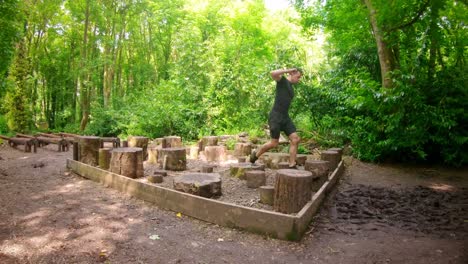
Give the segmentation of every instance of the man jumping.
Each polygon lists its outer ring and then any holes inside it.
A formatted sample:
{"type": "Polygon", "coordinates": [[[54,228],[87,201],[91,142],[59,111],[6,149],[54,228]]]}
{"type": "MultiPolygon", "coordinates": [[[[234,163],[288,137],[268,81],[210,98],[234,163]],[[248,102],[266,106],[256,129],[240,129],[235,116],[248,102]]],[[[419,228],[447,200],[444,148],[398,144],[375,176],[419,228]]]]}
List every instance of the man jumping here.
{"type": "Polygon", "coordinates": [[[297,169],[296,160],[298,145],[300,138],[296,132],[296,127],[289,116],[288,111],[292,100],[294,96],[293,84],[297,84],[302,76],[302,70],[297,68],[283,70],[279,69],[271,72],[271,76],[276,82],[276,89],[274,105],[269,115],[269,125],[271,140],[256,151],[253,151],[250,157],[250,162],[253,163],[264,153],[270,149],[276,147],[279,143],[280,132],[282,131],[289,137],[290,143],[290,149],[289,168],[297,169]],[[283,76],[287,73],[287,77],[283,76]]]}

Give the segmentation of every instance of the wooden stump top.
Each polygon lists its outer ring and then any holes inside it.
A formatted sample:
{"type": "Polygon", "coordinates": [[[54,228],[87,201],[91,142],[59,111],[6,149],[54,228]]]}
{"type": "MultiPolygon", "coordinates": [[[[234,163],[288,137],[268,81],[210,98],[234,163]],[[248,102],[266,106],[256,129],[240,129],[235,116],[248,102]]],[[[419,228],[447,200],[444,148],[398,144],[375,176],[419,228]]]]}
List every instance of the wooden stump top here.
{"type": "Polygon", "coordinates": [[[174,189],[184,192],[209,198],[210,197],[221,195],[221,176],[217,173],[192,173],[183,175],[174,178],[174,189]]]}
{"type": "Polygon", "coordinates": [[[312,173],[309,171],[294,169],[281,169],[277,170],[277,173],[287,177],[297,178],[301,178],[314,177],[312,173]]]}
{"type": "Polygon", "coordinates": [[[191,173],[189,174],[185,174],[174,178],[174,183],[178,182],[182,182],[192,184],[204,184],[221,181],[221,176],[217,173],[191,173]]]}
{"type": "Polygon", "coordinates": [[[142,148],[134,147],[129,147],[127,148],[114,148],[110,151],[112,152],[121,153],[126,153],[142,151],[144,150],[142,148]]]}
{"type": "Polygon", "coordinates": [[[100,140],[100,137],[94,136],[76,136],[76,138],[84,140],[100,140]]]}

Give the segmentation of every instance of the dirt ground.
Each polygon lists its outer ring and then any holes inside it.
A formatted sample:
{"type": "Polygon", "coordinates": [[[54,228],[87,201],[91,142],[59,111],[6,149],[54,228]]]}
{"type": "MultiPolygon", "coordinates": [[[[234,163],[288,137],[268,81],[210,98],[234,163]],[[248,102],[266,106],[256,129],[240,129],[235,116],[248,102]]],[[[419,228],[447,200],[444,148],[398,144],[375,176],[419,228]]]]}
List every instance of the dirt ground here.
{"type": "Polygon", "coordinates": [[[272,239],[259,235],[222,227],[164,210],[68,172],[65,166],[65,158],[71,158],[72,152],[58,153],[53,146],[39,149],[37,153],[25,153],[3,145],[0,149],[0,263],[252,263],[464,263],[468,263],[468,168],[458,170],[435,167],[367,164],[345,156],[346,171],[335,190],[327,199],[302,240],[297,243],[272,239]]]}

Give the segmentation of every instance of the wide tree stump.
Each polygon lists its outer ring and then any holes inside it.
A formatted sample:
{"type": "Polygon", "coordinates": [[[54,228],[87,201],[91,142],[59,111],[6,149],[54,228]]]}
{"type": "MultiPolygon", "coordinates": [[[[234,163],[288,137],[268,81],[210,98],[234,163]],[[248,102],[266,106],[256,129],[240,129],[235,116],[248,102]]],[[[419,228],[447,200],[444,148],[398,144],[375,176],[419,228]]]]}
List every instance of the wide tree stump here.
{"type": "Polygon", "coordinates": [[[330,148],[326,150],[329,151],[334,151],[338,152],[341,157],[343,154],[343,148],[339,148],[337,147],[335,148],[330,148]]]}
{"type": "Polygon", "coordinates": [[[158,158],[159,152],[161,148],[162,147],[148,147],[147,152],[148,153],[148,157],[147,162],[151,164],[158,164],[158,158]]]}
{"type": "Polygon", "coordinates": [[[112,148],[100,148],[99,151],[99,160],[98,164],[101,169],[108,170],[110,166],[111,152],[112,148]]]}
{"type": "Polygon", "coordinates": [[[234,155],[237,157],[246,156],[251,154],[252,150],[252,144],[250,143],[236,143],[234,147],[234,155]]]}
{"type": "Polygon", "coordinates": [[[263,170],[265,169],[264,165],[261,165],[249,163],[240,163],[236,164],[232,164],[230,167],[230,176],[233,177],[235,177],[244,180],[246,179],[245,174],[247,171],[256,170],[263,170]]]}
{"type": "Polygon", "coordinates": [[[328,180],[329,168],[329,164],[331,164],[327,161],[319,160],[307,160],[305,166],[305,170],[312,172],[314,176],[314,180],[312,184],[312,191],[316,192],[320,189],[323,184],[328,180]]]}
{"type": "Polygon", "coordinates": [[[162,143],[163,148],[167,148],[182,147],[182,142],[181,137],[175,136],[166,136],[168,137],[164,137],[162,143]]]}
{"type": "Polygon", "coordinates": [[[221,176],[217,173],[191,173],[189,174],[182,175],[174,178],[174,189],[180,191],[208,198],[221,195],[221,176]]]}
{"type": "Polygon", "coordinates": [[[160,165],[164,170],[181,171],[186,170],[186,148],[181,147],[179,148],[163,148],[159,150],[158,158],[160,165]]]}
{"type": "Polygon", "coordinates": [[[260,202],[261,203],[269,205],[273,205],[274,195],[274,187],[272,186],[260,186],[258,190],[259,190],[260,202]]]}
{"type": "Polygon", "coordinates": [[[204,152],[206,159],[206,161],[226,161],[227,155],[226,153],[227,151],[225,146],[206,146],[204,152]]]}
{"type": "Polygon", "coordinates": [[[75,141],[78,142],[78,161],[93,166],[97,166],[99,163],[99,150],[101,145],[101,141],[99,137],[91,136],[79,136],[75,138],[75,141]]]}
{"type": "Polygon", "coordinates": [[[218,137],[216,136],[204,136],[199,142],[199,152],[204,151],[206,146],[217,146],[218,142],[218,137]]]}
{"type": "Polygon", "coordinates": [[[274,196],[274,210],[283,213],[289,214],[299,212],[303,208],[305,204],[311,200],[312,194],[311,186],[313,181],[313,175],[311,172],[307,171],[292,169],[281,169],[277,171],[274,196]]]}
{"type": "Polygon", "coordinates": [[[150,140],[146,137],[140,136],[129,136],[128,139],[128,147],[133,147],[142,148],[143,152],[143,156],[144,160],[146,160],[148,156],[147,149],[149,141],[150,140]]]}
{"type": "Polygon", "coordinates": [[[279,170],[280,169],[288,169],[289,167],[289,162],[279,162],[277,166],[279,170]]]}
{"type": "Polygon", "coordinates": [[[142,148],[116,148],[111,151],[110,171],[117,174],[132,178],[138,178],[144,176],[143,160],[143,152],[142,148]]]}
{"type": "Polygon", "coordinates": [[[329,164],[329,168],[330,172],[334,171],[341,160],[341,156],[338,152],[334,151],[323,151],[321,154],[321,160],[327,161],[331,162],[329,164]]]}
{"type": "Polygon", "coordinates": [[[249,188],[258,188],[266,184],[266,175],[265,171],[259,170],[250,170],[245,173],[246,181],[248,189],[249,188]]]}

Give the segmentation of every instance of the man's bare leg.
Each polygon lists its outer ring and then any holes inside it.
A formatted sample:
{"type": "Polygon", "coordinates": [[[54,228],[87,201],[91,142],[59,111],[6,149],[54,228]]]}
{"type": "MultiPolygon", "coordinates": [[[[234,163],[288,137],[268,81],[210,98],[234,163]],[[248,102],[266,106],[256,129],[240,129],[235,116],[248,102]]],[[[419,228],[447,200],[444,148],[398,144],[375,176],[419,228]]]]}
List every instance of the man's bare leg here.
{"type": "Polygon", "coordinates": [[[296,132],[289,134],[290,143],[289,154],[290,152],[289,166],[292,167],[296,165],[296,159],[297,155],[298,145],[300,141],[300,137],[298,136],[296,132]]]}
{"type": "Polygon", "coordinates": [[[253,152],[251,157],[250,158],[251,163],[255,163],[256,160],[263,154],[267,151],[279,145],[279,139],[271,139],[270,142],[267,143],[262,146],[258,150],[253,152]],[[253,156],[254,155],[256,156],[253,156]]]}

